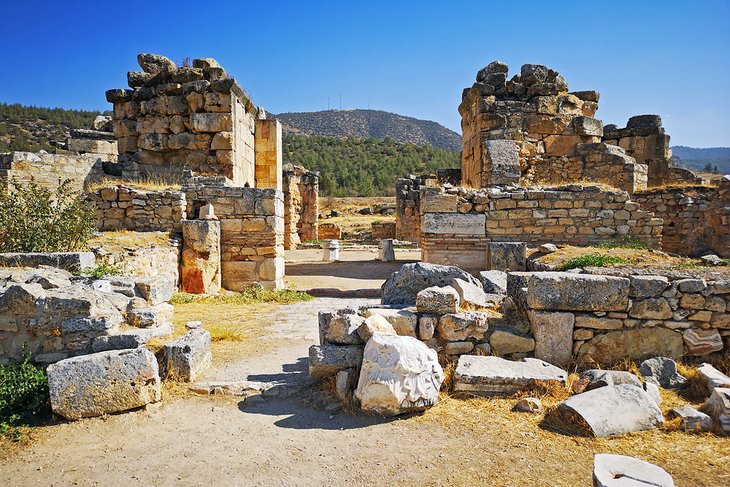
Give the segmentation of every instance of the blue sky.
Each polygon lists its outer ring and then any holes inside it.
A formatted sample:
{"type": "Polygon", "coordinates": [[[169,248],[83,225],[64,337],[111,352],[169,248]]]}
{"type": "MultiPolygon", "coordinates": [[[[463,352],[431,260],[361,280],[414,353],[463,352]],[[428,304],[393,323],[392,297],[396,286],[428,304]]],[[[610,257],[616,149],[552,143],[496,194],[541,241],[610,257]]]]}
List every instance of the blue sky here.
{"type": "Polygon", "coordinates": [[[478,69],[496,59],[507,62],[513,75],[523,63],[546,64],[562,73],[573,90],[596,89],[602,94],[598,115],[604,122],[623,125],[631,114],[660,113],[674,144],[702,147],[730,145],[730,1],[588,1],[576,2],[502,1],[364,1],[360,2],[272,1],[160,2],[131,0],[124,2],[13,2],[1,0],[4,23],[0,41],[0,101],[71,108],[108,109],[103,91],[126,86],[126,71],[137,70],[137,52],[159,52],[178,62],[185,57],[216,57],[258,103],[273,112],[319,110],[338,107],[341,91],[343,108],[373,108],[436,121],[460,132],[460,119],[457,111],[462,89],[471,84],[478,69]]]}

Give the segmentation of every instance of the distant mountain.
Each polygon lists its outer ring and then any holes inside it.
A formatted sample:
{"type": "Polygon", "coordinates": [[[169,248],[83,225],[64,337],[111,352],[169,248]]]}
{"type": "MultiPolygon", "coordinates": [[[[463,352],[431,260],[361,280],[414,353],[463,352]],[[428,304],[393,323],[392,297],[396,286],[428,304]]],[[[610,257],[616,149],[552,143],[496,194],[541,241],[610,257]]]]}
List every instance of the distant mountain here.
{"type": "Polygon", "coordinates": [[[423,146],[428,145],[449,150],[461,150],[461,135],[433,121],[422,120],[383,111],[363,109],[352,110],[330,110],[315,112],[282,113],[274,116],[280,120],[284,126],[285,134],[292,135],[370,138],[371,137],[383,140],[388,137],[397,142],[423,146]]]}
{"type": "Polygon", "coordinates": [[[695,148],[683,146],[673,146],[671,149],[673,154],[673,158],[676,164],[693,170],[705,170],[710,167],[713,168],[716,166],[718,171],[724,174],[730,174],[730,147],[700,148],[695,148]]]}

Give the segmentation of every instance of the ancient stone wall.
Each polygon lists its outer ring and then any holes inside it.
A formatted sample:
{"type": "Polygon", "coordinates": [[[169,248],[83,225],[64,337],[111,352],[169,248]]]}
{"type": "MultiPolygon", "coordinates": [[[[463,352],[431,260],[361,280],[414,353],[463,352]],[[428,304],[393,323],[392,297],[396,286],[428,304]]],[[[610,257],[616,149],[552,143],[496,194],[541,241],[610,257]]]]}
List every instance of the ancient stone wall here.
{"type": "Polygon", "coordinates": [[[391,221],[386,222],[373,222],[371,225],[371,235],[373,239],[396,239],[396,223],[391,221]]]}
{"type": "Polygon", "coordinates": [[[108,245],[92,248],[98,265],[118,267],[122,275],[142,278],[147,277],[161,277],[177,288],[179,280],[179,263],[182,241],[178,235],[165,235],[167,243],[160,243],[160,239],[149,232],[139,234],[133,243],[126,239],[123,245],[108,245]]]}
{"type": "Polygon", "coordinates": [[[300,166],[287,165],[283,174],[285,237],[284,244],[286,249],[296,249],[299,243],[318,239],[318,183],[319,177],[318,173],[308,171],[300,166]]]}
{"type": "Polygon", "coordinates": [[[0,154],[0,179],[15,180],[22,182],[33,180],[41,186],[54,191],[62,181],[69,180],[72,188],[81,192],[88,184],[103,180],[105,176],[103,168],[105,161],[109,161],[112,156],[108,155],[87,153],[78,155],[19,152],[0,154]]]}
{"type": "Polygon", "coordinates": [[[644,210],[623,191],[597,186],[565,185],[556,187],[535,187],[515,190],[451,188],[444,190],[427,188],[421,192],[422,234],[420,242],[423,262],[455,265],[463,268],[483,270],[487,268],[487,242],[526,242],[531,245],[546,243],[578,245],[594,245],[618,235],[627,235],[635,237],[652,248],[658,248],[661,242],[662,220],[644,210]]]}
{"type": "Polygon", "coordinates": [[[230,182],[216,178],[197,177],[186,180],[183,189],[186,195],[188,219],[196,219],[200,208],[206,204],[211,204],[220,221],[221,245],[221,268],[222,286],[229,290],[241,290],[257,282],[268,288],[283,288],[284,266],[284,197],[282,191],[275,188],[250,188],[234,186],[230,182]]]}
{"type": "Polygon", "coordinates": [[[420,192],[423,187],[435,187],[438,181],[436,175],[426,175],[416,176],[410,175],[404,178],[400,178],[396,180],[396,233],[395,238],[406,241],[417,242],[420,238],[421,225],[420,218],[420,192]]]}
{"type": "Polygon", "coordinates": [[[694,187],[669,187],[645,190],[635,195],[636,201],[640,203],[642,208],[653,213],[664,220],[662,246],[665,251],[686,255],[702,255],[713,252],[723,257],[730,257],[730,181],[723,181],[719,187],[698,186],[694,187]]]}
{"type": "Polygon", "coordinates": [[[127,230],[143,232],[150,231],[181,231],[181,221],[184,217],[187,204],[184,192],[166,190],[162,191],[142,190],[126,186],[115,186],[107,188],[102,188],[88,194],[87,198],[96,208],[97,229],[102,231],[127,230]]]}
{"type": "Polygon", "coordinates": [[[255,132],[255,187],[264,188],[273,188],[282,189],[282,174],[283,170],[282,153],[282,130],[281,123],[275,119],[256,119],[255,132]]]}
{"type": "Polygon", "coordinates": [[[321,223],[318,227],[318,240],[325,240],[329,239],[338,240],[342,238],[342,230],[340,226],[336,224],[332,223],[321,223]]]}
{"type": "Polygon", "coordinates": [[[248,96],[214,59],[194,59],[192,67],[178,67],[166,57],[149,54],[140,54],[137,59],[144,72],[128,72],[129,90],[119,89],[106,91],[107,100],[114,104],[113,129],[118,139],[118,147],[124,177],[138,177],[145,174],[177,178],[183,169],[189,169],[198,174],[226,176],[237,185],[255,187],[255,142],[256,120],[265,117],[265,112],[254,105],[248,96]]]}

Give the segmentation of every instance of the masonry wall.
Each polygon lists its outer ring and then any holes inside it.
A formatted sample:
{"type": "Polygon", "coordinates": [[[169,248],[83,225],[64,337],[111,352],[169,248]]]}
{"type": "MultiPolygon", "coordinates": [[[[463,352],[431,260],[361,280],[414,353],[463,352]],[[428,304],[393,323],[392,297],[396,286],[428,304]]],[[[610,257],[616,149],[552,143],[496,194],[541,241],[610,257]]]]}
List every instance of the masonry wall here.
{"type": "Polygon", "coordinates": [[[26,183],[32,179],[41,186],[54,191],[63,180],[70,180],[71,188],[81,192],[86,185],[102,180],[105,176],[103,168],[105,161],[109,161],[112,156],[97,154],[80,154],[76,155],[21,152],[0,154],[0,178],[10,180],[14,179],[20,182],[26,183]]]}
{"type": "Polygon", "coordinates": [[[699,186],[695,187],[669,187],[644,191],[634,196],[645,210],[653,212],[664,220],[662,247],[667,252],[689,255],[703,255],[709,252],[713,252],[723,257],[730,257],[730,183],[724,182],[718,187],[699,186]]]}
{"type": "Polygon", "coordinates": [[[318,239],[318,173],[308,171],[300,166],[288,165],[283,174],[285,237],[284,243],[285,249],[296,249],[300,243],[318,239]]]}
{"type": "Polygon", "coordinates": [[[185,194],[180,191],[157,191],[141,190],[126,186],[116,186],[107,188],[101,188],[87,195],[87,200],[95,206],[96,211],[97,229],[102,231],[129,230],[142,232],[147,231],[154,231],[181,232],[181,221],[184,217],[187,205],[185,194]]]}
{"type": "Polygon", "coordinates": [[[597,244],[617,235],[633,236],[651,248],[658,248],[661,243],[662,220],[644,210],[623,191],[596,186],[567,185],[555,187],[537,187],[512,191],[453,188],[445,190],[426,189],[421,192],[422,232],[420,243],[423,262],[455,265],[468,269],[487,269],[487,243],[491,241],[501,242],[526,242],[531,245],[546,243],[581,245],[597,244]]]}
{"type": "Polygon", "coordinates": [[[437,177],[433,175],[426,175],[416,176],[410,175],[407,177],[397,179],[395,183],[396,189],[396,209],[395,213],[396,221],[395,238],[406,241],[417,242],[420,238],[421,227],[420,194],[421,189],[425,187],[435,187],[437,184],[437,177]]]}
{"type": "Polygon", "coordinates": [[[282,189],[282,168],[283,164],[282,159],[282,129],[281,124],[278,120],[272,119],[266,119],[262,120],[256,120],[255,133],[255,187],[264,188],[271,188],[282,189]]]}

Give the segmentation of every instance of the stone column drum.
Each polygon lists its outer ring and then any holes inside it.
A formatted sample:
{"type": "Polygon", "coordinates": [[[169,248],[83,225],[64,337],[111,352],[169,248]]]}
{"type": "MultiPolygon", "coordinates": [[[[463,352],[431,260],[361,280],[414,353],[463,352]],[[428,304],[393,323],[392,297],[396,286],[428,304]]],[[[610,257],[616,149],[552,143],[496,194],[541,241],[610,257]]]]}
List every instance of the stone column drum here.
{"type": "Polygon", "coordinates": [[[198,294],[214,294],[219,292],[221,288],[221,279],[220,222],[216,220],[184,220],[182,224],[183,234],[183,242],[181,280],[181,291],[198,294]]]}

